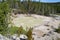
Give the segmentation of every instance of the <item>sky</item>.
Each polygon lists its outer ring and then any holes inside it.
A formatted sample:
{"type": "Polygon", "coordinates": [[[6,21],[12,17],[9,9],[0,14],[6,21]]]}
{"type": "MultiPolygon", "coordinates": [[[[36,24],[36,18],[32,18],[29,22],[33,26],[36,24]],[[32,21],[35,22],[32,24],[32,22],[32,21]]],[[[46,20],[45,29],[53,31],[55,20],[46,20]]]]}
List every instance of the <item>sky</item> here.
{"type": "MultiPolygon", "coordinates": [[[[60,2],[60,0],[40,0],[40,2],[48,2],[49,3],[49,2],[60,2]]],[[[34,0],[34,1],[37,1],[38,2],[39,0],[34,0]]],[[[22,0],[21,0],[22,1],[22,0]]],[[[33,0],[32,1],[33,1],[33,0]]]]}
{"type": "MultiPolygon", "coordinates": [[[[40,0],[42,2],[60,2],[60,0],[40,0]]],[[[35,0],[37,1],[39,0],[37,0],[35,0]]]]}

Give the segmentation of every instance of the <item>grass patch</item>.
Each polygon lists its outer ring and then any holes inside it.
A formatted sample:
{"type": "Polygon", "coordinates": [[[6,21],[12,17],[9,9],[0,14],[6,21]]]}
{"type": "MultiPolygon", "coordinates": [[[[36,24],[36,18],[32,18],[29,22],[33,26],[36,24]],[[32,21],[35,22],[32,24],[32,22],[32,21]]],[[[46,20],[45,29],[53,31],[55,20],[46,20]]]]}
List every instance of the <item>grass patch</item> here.
{"type": "Polygon", "coordinates": [[[9,27],[8,32],[9,30],[9,34],[13,35],[13,34],[17,33],[18,27],[9,27]]]}

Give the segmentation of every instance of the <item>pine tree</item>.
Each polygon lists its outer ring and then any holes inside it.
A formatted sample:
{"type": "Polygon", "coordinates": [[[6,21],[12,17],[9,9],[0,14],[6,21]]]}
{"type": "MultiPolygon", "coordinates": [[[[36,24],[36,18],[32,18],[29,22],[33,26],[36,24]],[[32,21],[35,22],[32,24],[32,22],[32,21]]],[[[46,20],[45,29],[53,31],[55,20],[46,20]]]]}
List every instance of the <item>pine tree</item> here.
{"type": "Polygon", "coordinates": [[[2,1],[0,4],[0,34],[2,34],[6,33],[8,25],[8,23],[7,20],[8,22],[7,15],[9,10],[9,6],[8,6],[7,2],[2,1]]]}
{"type": "Polygon", "coordinates": [[[26,36],[27,34],[28,40],[32,40],[32,28],[30,28],[27,33],[26,36]]]}

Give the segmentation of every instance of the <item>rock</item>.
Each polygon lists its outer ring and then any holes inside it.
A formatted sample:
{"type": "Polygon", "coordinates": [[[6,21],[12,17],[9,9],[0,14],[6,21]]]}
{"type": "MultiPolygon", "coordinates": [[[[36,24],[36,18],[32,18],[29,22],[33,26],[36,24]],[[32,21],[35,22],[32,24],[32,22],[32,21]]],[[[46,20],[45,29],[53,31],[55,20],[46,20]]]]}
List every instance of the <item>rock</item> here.
{"type": "Polygon", "coordinates": [[[19,38],[21,39],[19,40],[27,40],[28,37],[26,35],[22,34],[21,34],[19,38]]]}
{"type": "Polygon", "coordinates": [[[20,40],[19,36],[18,38],[17,36],[16,40],[20,40]]]}
{"type": "Polygon", "coordinates": [[[0,34],[0,40],[10,40],[10,39],[0,34]]]}
{"type": "Polygon", "coordinates": [[[60,20],[60,16],[58,16],[54,18],[57,20],[60,20]]]}
{"type": "Polygon", "coordinates": [[[12,39],[15,40],[16,40],[17,36],[17,34],[13,34],[15,35],[12,35],[12,39]]]}
{"type": "Polygon", "coordinates": [[[3,37],[0,33],[0,40],[3,40],[3,37]]]}

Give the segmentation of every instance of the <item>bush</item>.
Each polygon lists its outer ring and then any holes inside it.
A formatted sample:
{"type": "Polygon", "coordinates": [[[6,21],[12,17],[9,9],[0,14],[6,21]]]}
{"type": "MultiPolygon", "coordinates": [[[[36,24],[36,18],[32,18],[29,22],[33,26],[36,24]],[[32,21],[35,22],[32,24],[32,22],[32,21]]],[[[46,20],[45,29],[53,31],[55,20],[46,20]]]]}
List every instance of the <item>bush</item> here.
{"type": "Polygon", "coordinates": [[[22,34],[26,34],[26,32],[23,28],[22,26],[18,28],[17,33],[18,35],[22,34]]]}
{"type": "Polygon", "coordinates": [[[12,35],[17,33],[18,27],[9,27],[8,32],[8,33],[12,35]]]}
{"type": "Polygon", "coordinates": [[[9,4],[8,6],[7,2],[1,2],[0,5],[0,34],[4,34],[3,35],[7,33],[6,31],[7,31],[8,24],[7,20],[8,22],[7,15],[9,11],[9,4]]]}
{"type": "Polygon", "coordinates": [[[56,39],[59,40],[60,40],[60,38],[56,39]]]}
{"type": "Polygon", "coordinates": [[[30,28],[26,34],[28,38],[28,40],[32,40],[32,28],[30,28]]]}
{"type": "Polygon", "coordinates": [[[9,27],[8,32],[9,30],[9,34],[13,35],[14,34],[18,34],[19,37],[20,35],[21,34],[25,34],[28,38],[28,40],[33,40],[32,37],[32,28],[31,28],[27,31],[24,30],[22,26],[20,27],[9,27]]]}
{"type": "Polygon", "coordinates": [[[55,32],[60,33],[60,25],[58,29],[55,29],[55,32]]]}

